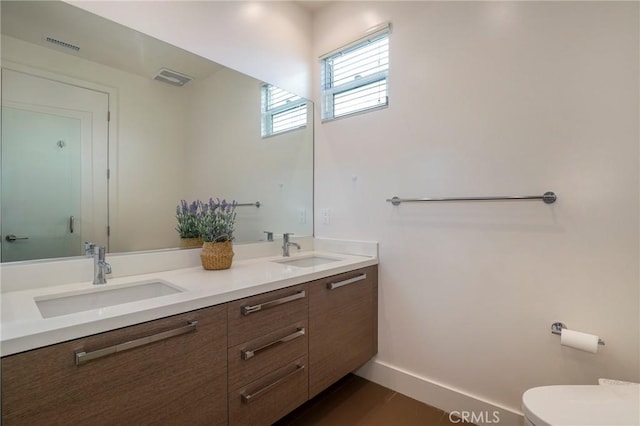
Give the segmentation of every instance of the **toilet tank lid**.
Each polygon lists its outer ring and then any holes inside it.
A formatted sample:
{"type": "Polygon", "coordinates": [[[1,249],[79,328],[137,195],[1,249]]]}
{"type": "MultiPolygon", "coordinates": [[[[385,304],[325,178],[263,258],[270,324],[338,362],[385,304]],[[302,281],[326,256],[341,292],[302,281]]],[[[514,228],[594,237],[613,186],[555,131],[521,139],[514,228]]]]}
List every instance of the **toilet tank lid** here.
{"type": "Polygon", "coordinates": [[[587,385],[560,385],[558,386],[546,386],[529,389],[524,393],[522,404],[525,417],[536,426],[587,425],[600,426],[629,425],[640,426],[640,385],[613,386],[587,385]]]}

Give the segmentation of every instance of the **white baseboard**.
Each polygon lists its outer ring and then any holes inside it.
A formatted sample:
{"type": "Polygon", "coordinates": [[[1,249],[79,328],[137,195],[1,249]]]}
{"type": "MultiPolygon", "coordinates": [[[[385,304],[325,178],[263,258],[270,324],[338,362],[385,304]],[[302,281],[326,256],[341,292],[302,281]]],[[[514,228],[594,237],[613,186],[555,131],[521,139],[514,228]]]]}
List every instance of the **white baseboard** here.
{"type": "Polygon", "coordinates": [[[455,414],[478,425],[522,426],[524,421],[522,413],[482,399],[478,397],[432,381],[416,374],[374,359],[357,371],[357,375],[449,413],[455,414]]]}

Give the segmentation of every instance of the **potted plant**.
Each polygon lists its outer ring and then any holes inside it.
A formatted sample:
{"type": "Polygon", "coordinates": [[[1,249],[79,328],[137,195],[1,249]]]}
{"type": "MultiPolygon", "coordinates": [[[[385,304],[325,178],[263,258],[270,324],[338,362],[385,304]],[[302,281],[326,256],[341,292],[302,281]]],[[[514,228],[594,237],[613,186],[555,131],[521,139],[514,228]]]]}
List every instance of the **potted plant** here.
{"type": "Polygon", "coordinates": [[[209,203],[201,203],[201,210],[198,222],[198,226],[201,237],[204,242],[201,257],[203,268],[209,270],[214,270],[227,269],[231,267],[232,259],[234,254],[232,248],[233,233],[236,216],[235,210],[237,203],[235,200],[229,203],[224,200],[210,198],[209,203]]]}
{"type": "Polygon", "coordinates": [[[181,200],[180,204],[176,207],[176,217],[178,224],[175,230],[179,233],[180,239],[180,247],[185,248],[202,247],[203,241],[200,235],[199,222],[202,209],[202,201],[196,200],[189,204],[186,200],[181,200]]]}

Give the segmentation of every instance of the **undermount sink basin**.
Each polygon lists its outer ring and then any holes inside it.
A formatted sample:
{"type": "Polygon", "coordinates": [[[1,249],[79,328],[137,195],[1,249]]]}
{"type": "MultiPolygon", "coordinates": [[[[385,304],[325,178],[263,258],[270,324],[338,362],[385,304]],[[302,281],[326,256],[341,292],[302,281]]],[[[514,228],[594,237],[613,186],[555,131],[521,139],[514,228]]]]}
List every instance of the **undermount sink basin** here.
{"type": "Polygon", "coordinates": [[[310,256],[308,257],[296,258],[292,259],[282,260],[275,261],[275,262],[291,266],[300,267],[311,267],[342,260],[338,259],[320,256],[310,256]]]}
{"type": "Polygon", "coordinates": [[[83,291],[37,297],[34,299],[43,318],[47,318],[96,309],[132,302],[168,295],[185,291],[165,281],[159,280],[146,281],[123,285],[115,288],[94,288],[83,291]]]}

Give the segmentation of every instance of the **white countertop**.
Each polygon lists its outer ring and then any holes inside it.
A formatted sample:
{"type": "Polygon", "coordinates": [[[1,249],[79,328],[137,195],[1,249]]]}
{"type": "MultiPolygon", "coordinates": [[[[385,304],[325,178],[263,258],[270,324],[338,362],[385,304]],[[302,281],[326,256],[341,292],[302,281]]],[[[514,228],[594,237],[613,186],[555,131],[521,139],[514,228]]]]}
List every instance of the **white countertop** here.
{"type": "Polygon", "coordinates": [[[322,251],[306,251],[291,256],[291,260],[297,257],[323,256],[340,260],[311,267],[298,267],[274,262],[274,260],[283,260],[282,256],[273,256],[234,261],[231,269],[219,271],[206,271],[201,266],[109,279],[106,285],[94,286],[90,281],[7,292],[2,294],[2,317],[0,341],[0,355],[5,356],[57,343],[218,304],[378,264],[377,257],[361,256],[322,251]],[[35,302],[34,298],[90,289],[106,289],[147,280],[164,280],[186,291],[182,292],[108,307],[48,318],[43,318],[35,302]]]}

